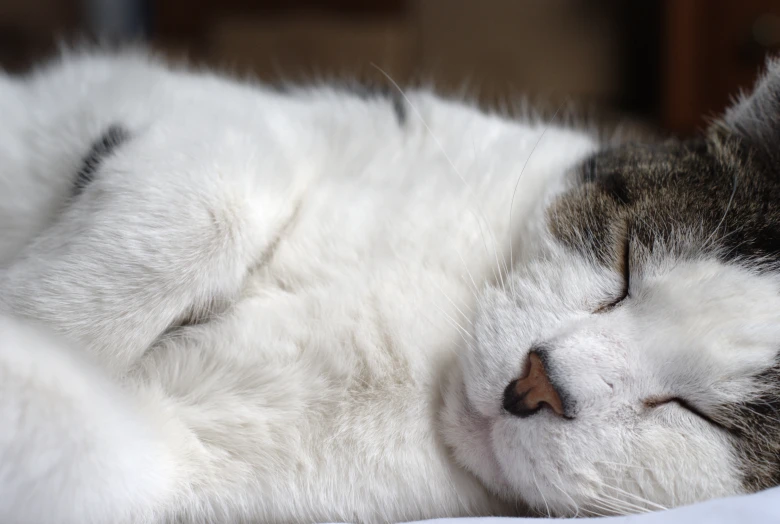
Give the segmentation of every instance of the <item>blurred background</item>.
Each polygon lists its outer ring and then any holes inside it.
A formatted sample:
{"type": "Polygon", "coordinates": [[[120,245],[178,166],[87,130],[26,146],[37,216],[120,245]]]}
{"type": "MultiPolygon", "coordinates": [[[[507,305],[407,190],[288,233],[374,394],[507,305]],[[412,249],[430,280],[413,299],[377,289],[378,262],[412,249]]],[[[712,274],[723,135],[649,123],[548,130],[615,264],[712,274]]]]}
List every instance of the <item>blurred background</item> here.
{"type": "Polygon", "coordinates": [[[432,79],[443,91],[467,91],[488,105],[499,106],[524,94],[553,106],[568,96],[578,105],[601,115],[621,115],[653,128],[682,135],[701,129],[707,118],[721,110],[738,88],[750,86],[767,53],[780,51],[780,0],[238,0],[0,0],[0,67],[11,72],[23,71],[37,60],[51,55],[58,43],[99,39],[105,42],[143,41],[164,54],[271,81],[359,76],[383,81],[373,62],[402,85],[432,79]]]}

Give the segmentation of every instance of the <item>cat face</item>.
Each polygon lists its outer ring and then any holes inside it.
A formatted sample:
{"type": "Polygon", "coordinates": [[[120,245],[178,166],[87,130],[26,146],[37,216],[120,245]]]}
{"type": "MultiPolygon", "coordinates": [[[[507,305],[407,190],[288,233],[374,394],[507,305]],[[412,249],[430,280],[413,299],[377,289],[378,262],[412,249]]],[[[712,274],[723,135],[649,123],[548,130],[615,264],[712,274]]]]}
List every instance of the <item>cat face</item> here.
{"type": "Polygon", "coordinates": [[[442,430],[457,460],[497,493],[510,500],[521,500],[539,512],[560,515],[630,513],[756,490],[780,483],[780,207],[780,64],[775,63],[750,97],[744,98],[702,139],[653,145],[624,144],[598,153],[572,172],[569,187],[546,204],[544,229],[530,243],[531,259],[516,266],[504,286],[488,289],[481,298],[475,321],[475,342],[446,382],[442,430]]]}

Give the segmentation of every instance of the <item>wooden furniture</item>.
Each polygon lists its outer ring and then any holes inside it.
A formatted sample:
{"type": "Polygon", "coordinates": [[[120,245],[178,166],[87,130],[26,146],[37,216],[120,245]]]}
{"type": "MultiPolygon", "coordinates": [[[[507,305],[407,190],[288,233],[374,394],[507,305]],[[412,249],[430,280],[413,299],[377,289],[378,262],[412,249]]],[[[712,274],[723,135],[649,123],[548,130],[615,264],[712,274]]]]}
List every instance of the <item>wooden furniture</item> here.
{"type": "Polygon", "coordinates": [[[747,89],[752,85],[767,56],[780,50],[780,2],[772,0],[666,0],[663,27],[661,70],[663,77],[661,95],[661,122],[665,128],[680,134],[688,134],[706,126],[708,119],[722,111],[728,104],[731,96],[740,88],[747,89]]]}
{"type": "Polygon", "coordinates": [[[15,72],[52,53],[58,40],[75,41],[97,28],[96,15],[103,12],[103,28],[126,35],[122,22],[144,29],[154,47],[165,53],[272,81],[364,76],[383,81],[375,65],[400,83],[417,80],[433,81],[439,90],[466,93],[499,108],[524,93],[555,108],[568,97],[588,114],[629,116],[684,136],[704,127],[708,117],[721,112],[737,89],[750,87],[767,54],[780,53],[780,0],[273,0],[26,0],[0,2],[0,67],[15,72]]]}

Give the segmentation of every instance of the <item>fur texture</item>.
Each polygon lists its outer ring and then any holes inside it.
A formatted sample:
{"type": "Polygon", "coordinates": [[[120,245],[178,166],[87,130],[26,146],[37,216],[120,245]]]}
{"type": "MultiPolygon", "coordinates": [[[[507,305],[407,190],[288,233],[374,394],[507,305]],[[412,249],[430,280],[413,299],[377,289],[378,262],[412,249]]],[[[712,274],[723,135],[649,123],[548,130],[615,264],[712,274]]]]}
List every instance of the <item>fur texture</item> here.
{"type": "Polygon", "coordinates": [[[5,522],[384,522],[446,516],[512,514],[526,510],[564,515],[642,511],[778,485],[777,363],[780,335],[776,197],[780,183],[768,136],[776,136],[780,71],[774,65],[754,96],[746,98],[706,137],[693,142],[607,148],[589,133],[541,122],[513,120],[420,90],[389,94],[324,86],[281,92],[163,65],[141,54],[71,54],[24,77],[0,77],[0,329],[0,521],[5,522]],[[522,373],[530,350],[542,352],[550,379],[564,401],[565,419],[544,408],[524,419],[503,410],[503,390],[522,373]],[[766,103],[775,109],[758,128],[747,123],[764,115],[766,103]]]}

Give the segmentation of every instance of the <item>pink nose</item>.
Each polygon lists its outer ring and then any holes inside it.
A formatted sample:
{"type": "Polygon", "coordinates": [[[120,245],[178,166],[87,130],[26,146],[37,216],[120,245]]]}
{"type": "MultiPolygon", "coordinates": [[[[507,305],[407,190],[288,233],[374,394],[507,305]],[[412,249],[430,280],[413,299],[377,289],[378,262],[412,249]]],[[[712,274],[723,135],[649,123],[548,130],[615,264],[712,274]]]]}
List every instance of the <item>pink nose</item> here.
{"type": "Polygon", "coordinates": [[[546,405],[555,413],[560,416],[564,416],[563,404],[559,395],[547,375],[543,362],[537,353],[532,351],[529,355],[526,366],[527,372],[525,376],[511,382],[505,390],[503,404],[505,410],[518,417],[526,417],[535,413],[546,405]]]}

